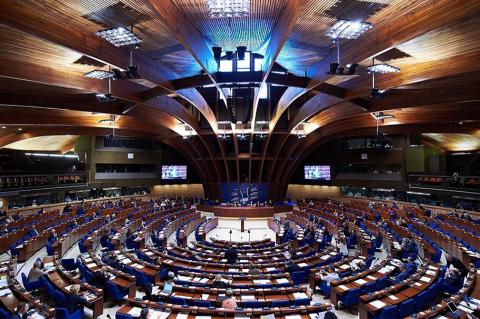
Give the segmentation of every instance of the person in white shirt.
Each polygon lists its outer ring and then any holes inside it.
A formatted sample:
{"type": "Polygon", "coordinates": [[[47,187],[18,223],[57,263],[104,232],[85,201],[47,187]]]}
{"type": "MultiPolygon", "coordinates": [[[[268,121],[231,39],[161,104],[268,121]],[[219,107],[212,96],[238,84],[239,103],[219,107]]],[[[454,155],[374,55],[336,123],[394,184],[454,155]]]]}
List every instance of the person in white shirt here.
{"type": "Polygon", "coordinates": [[[322,270],[320,274],[320,276],[321,280],[326,282],[327,286],[330,286],[331,281],[337,280],[339,279],[339,275],[335,272],[333,267],[329,267],[327,271],[322,270]]]}

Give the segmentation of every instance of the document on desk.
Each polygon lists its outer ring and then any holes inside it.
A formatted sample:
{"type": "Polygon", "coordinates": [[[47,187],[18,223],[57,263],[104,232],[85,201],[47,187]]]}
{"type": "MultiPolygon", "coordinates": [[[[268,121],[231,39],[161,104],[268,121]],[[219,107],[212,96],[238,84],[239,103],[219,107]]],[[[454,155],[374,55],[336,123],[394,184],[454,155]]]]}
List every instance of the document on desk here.
{"type": "Polygon", "coordinates": [[[3,297],[10,294],[11,292],[12,291],[8,288],[0,290],[0,297],[3,297]]]}
{"type": "Polygon", "coordinates": [[[177,278],[178,280],[183,281],[191,281],[192,278],[187,276],[182,275],[178,275],[177,278]]]}
{"type": "Polygon", "coordinates": [[[276,281],[279,285],[280,284],[288,283],[290,281],[286,278],[280,278],[276,279],[276,281]]]}
{"type": "Polygon", "coordinates": [[[35,312],[27,317],[30,319],[44,319],[45,317],[37,312],[35,312]]]}
{"type": "Polygon", "coordinates": [[[297,293],[293,293],[294,298],[297,299],[308,299],[309,297],[303,292],[295,292],[297,293]]]}
{"type": "Polygon", "coordinates": [[[88,263],[93,261],[92,258],[88,257],[89,258],[85,258],[84,261],[88,263]]]}
{"type": "Polygon", "coordinates": [[[150,309],[148,315],[149,319],[164,319],[168,318],[168,316],[172,313],[170,312],[164,312],[150,309]]]}
{"type": "Polygon", "coordinates": [[[275,319],[275,315],[273,314],[269,314],[267,315],[262,315],[261,314],[260,319],[275,319]]]}
{"type": "Polygon", "coordinates": [[[144,267],[144,265],[139,264],[135,264],[134,267],[138,269],[143,269],[144,267]]]}
{"type": "Polygon", "coordinates": [[[91,263],[86,264],[86,267],[89,268],[93,268],[97,267],[97,264],[93,262],[91,263]]]}
{"type": "Polygon", "coordinates": [[[363,279],[357,279],[359,280],[355,280],[354,282],[360,285],[362,285],[366,283],[367,283],[367,281],[363,279]]]}
{"type": "Polygon", "coordinates": [[[438,270],[438,267],[437,267],[430,265],[429,264],[428,269],[434,270],[438,270]]]}
{"type": "Polygon", "coordinates": [[[325,260],[329,259],[330,257],[330,255],[324,255],[320,257],[320,259],[325,260]]]}
{"type": "Polygon", "coordinates": [[[379,300],[375,300],[375,301],[369,303],[369,304],[377,309],[379,309],[383,308],[386,304],[383,302],[379,300]]]}
{"type": "Polygon", "coordinates": [[[301,315],[285,315],[285,319],[300,319],[302,318],[301,315]]]}
{"type": "Polygon", "coordinates": [[[201,300],[208,300],[208,299],[210,295],[208,294],[201,294],[201,300]]]}
{"type": "Polygon", "coordinates": [[[202,280],[201,278],[199,282],[202,283],[207,283],[209,280],[209,278],[202,278],[202,280]]]}
{"type": "Polygon", "coordinates": [[[298,266],[301,267],[308,267],[309,265],[308,264],[303,262],[304,263],[299,263],[298,266]]]}
{"type": "Polygon", "coordinates": [[[377,278],[370,275],[369,275],[365,278],[368,278],[372,280],[376,280],[377,278]]]}
{"type": "Polygon", "coordinates": [[[246,316],[242,314],[238,315],[235,315],[234,318],[237,319],[250,319],[250,317],[248,316],[246,316]]]}
{"type": "Polygon", "coordinates": [[[120,261],[124,264],[128,264],[132,262],[130,259],[126,258],[120,261]]]}
{"type": "Polygon", "coordinates": [[[420,281],[427,282],[427,283],[431,281],[432,279],[429,277],[424,276],[420,278],[420,281]]]}
{"type": "Polygon", "coordinates": [[[268,267],[265,269],[269,272],[272,272],[278,270],[274,267],[268,267]]]}
{"type": "Polygon", "coordinates": [[[425,274],[434,276],[436,273],[435,271],[431,270],[427,270],[425,273],[425,274]]]}
{"type": "Polygon", "coordinates": [[[389,270],[389,269],[385,267],[382,268],[377,271],[382,274],[384,274],[390,271],[389,270]]]}
{"type": "Polygon", "coordinates": [[[196,315],[195,318],[198,319],[211,319],[211,316],[201,315],[196,315]]]}
{"type": "Polygon", "coordinates": [[[180,312],[181,313],[177,313],[176,318],[177,319],[187,319],[188,317],[188,313],[184,313],[180,312]]]}
{"type": "Polygon", "coordinates": [[[127,313],[133,317],[139,317],[141,313],[142,309],[143,308],[136,307],[134,307],[127,313]]]}
{"type": "Polygon", "coordinates": [[[343,285],[339,285],[338,288],[342,290],[349,290],[349,288],[347,286],[343,285]]]}
{"type": "Polygon", "coordinates": [[[253,280],[253,283],[256,284],[262,285],[271,284],[271,281],[267,279],[256,279],[258,280],[253,280]]]}
{"type": "Polygon", "coordinates": [[[148,256],[150,256],[154,255],[154,253],[150,251],[148,251],[144,253],[148,256]]]}
{"type": "Polygon", "coordinates": [[[346,264],[344,264],[338,267],[344,270],[351,268],[350,267],[350,265],[346,264]]]}
{"type": "Polygon", "coordinates": [[[241,298],[242,301],[255,301],[255,296],[253,295],[242,295],[241,298]]]}
{"type": "Polygon", "coordinates": [[[398,300],[399,298],[394,295],[388,295],[388,299],[389,298],[392,300],[398,300]]]}

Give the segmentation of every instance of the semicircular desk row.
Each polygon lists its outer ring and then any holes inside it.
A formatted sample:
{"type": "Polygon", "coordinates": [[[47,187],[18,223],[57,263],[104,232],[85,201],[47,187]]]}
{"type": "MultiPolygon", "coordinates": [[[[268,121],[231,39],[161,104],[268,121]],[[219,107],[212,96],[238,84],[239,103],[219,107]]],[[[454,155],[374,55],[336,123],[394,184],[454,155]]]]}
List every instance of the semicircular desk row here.
{"type": "Polygon", "coordinates": [[[276,234],[276,241],[229,242],[208,238],[208,233],[218,225],[218,218],[207,218],[190,206],[182,203],[168,209],[156,210],[152,201],[136,201],[98,205],[92,202],[84,207],[74,206],[71,212],[46,212],[28,217],[28,223],[7,225],[13,232],[30,235],[22,242],[9,246],[13,258],[1,264],[2,284],[0,292],[0,318],[9,318],[20,302],[27,302],[37,317],[82,318],[84,309],[72,309],[72,284],[79,284],[84,306],[95,318],[103,314],[105,301],[112,301],[122,304],[116,315],[118,319],[139,317],[142,309],[150,309],[149,318],[228,317],[238,316],[259,317],[271,315],[289,319],[313,317],[329,308],[329,304],[312,303],[312,291],[324,294],[337,309],[358,308],[359,318],[431,318],[449,312],[448,301],[459,303],[464,299],[472,301],[459,311],[467,311],[480,296],[479,267],[479,225],[446,215],[433,217],[414,207],[400,209],[378,205],[373,209],[365,203],[357,202],[342,203],[331,200],[317,200],[307,205],[302,205],[280,218],[269,218],[268,225],[276,234]],[[29,259],[45,245],[49,256],[37,261],[43,268],[44,275],[32,282],[22,273],[22,284],[15,279],[19,262],[29,259]],[[447,267],[439,263],[443,251],[457,258],[466,269],[457,285],[446,284],[447,267]],[[230,310],[221,307],[229,287],[238,307],[230,310]],[[81,254],[76,258],[62,258],[73,245],[78,245],[81,254]],[[410,256],[421,262],[405,270],[401,262],[410,256]],[[231,245],[236,249],[236,260],[232,264],[225,255],[231,245]],[[412,239],[414,250],[406,251],[401,245],[404,238],[412,239]],[[379,261],[374,255],[380,247],[386,250],[386,257],[379,261]],[[172,289],[165,290],[165,280],[174,272],[172,289]],[[324,275],[330,272],[338,275],[335,280],[327,281],[324,275]],[[176,236],[176,244],[168,244],[169,236],[176,236]],[[351,249],[347,256],[341,248],[342,244],[351,249]],[[186,242],[189,234],[194,234],[195,242],[186,242]],[[97,281],[99,272],[108,280],[97,281]],[[364,269],[357,267],[359,260],[364,261],[364,269]],[[400,218],[409,222],[398,226],[400,218]],[[146,297],[138,300],[139,292],[146,297]],[[294,261],[294,269],[287,261],[294,261]],[[223,284],[218,285],[218,274],[223,284]],[[253,263],[255,272],[249,270],[253,263]]]}

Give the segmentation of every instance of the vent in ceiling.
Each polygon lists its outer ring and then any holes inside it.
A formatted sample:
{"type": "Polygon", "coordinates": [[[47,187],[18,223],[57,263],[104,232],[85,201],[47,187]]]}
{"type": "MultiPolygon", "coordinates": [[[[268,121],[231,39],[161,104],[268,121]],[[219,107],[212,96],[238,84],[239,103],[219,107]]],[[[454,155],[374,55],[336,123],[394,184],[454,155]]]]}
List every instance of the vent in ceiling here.
{"type": "Polygon", "coordinates": [[[123,26],[124,27],[138,24],[152,19],[148,16],[121,2],[117,2],[116,4],[112,5],[100,10],[92,12],[83,16],[85,18],[91,21],[101,25],[106,28],[123,26]]]}
{"type": "Polygon", "coordinates": [[[353,0],[339,0],[335,5],[328,9],[325,13],[328,16],[341,20],[349,20],[353,21],[360,20],[365,21],[374,14],[388,6],[387,4],[382,3],[372,2],[353,0]]]}

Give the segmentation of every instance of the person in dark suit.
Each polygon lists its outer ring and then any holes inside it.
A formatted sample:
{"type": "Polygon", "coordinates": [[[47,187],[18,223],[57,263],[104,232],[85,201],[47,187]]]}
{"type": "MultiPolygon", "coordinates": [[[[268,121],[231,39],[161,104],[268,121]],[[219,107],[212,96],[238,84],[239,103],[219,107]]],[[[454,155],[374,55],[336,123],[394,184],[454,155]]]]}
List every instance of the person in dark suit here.
{"type": "Polygon", "coordinates": [[[17,306],[16,311],[16,313],[9,318],[14,319],[27,319],[28,317],[28,312],[29,308],[28,304],[24,302],[20,302],[17,306]]]}
{"type": "Polygon", "coordinates": [[[69,313],[72,313],[80,309],[82,309],[86,305],[87,301],[84,297],[80,295],[80,285],[76,284],[75,284],[71,286],[70,290],[71,294],[68,298],[68,302],[67,306],[69,313]]]}
{"type": "Polygon", "coordinates": [[[103,267],[99,270],[101,271],[94,272],[91,281],[90,279],[90,284],[91,284],[99,288],[101,288],[105,290],[106,284],[109,280],[109,279],[106,272],[107,271],[106,267],[103,267]]]}
{"type": "Polygon", "coordinates": [[[212,282],[210,286],[214,288],[225,288],[229,286],[230,285],[226,282],[221,279],[223,279],[221,275],[217,275],[212,282]]]}
{"type": "Polygon", "coordinates": [[[285,270],[285,272],[289,272],[291,276],[294,272],[296,272],[301,271],[301,267],[296,264],[290,260],[286,263],[285,270]]]}
{"type": "Polygon", "coordinates": [[[225,258],[226,258],[228,263],[231,264],[235,264],[237,261],[238,255],[238,251],[233,246],[229,245],[228,249],[225,252],[225,258]]]}
{"type": "Polygon", "coordinates": [[[461,273],[461,274],[464,278],[468,273],[468,270],[462,262],[457,258],[450,255],[449,254],[446,258],[447,262],[447,267],[451,267],[449,266],[453,265],[453,267],[458,269],[461,273]]]}

